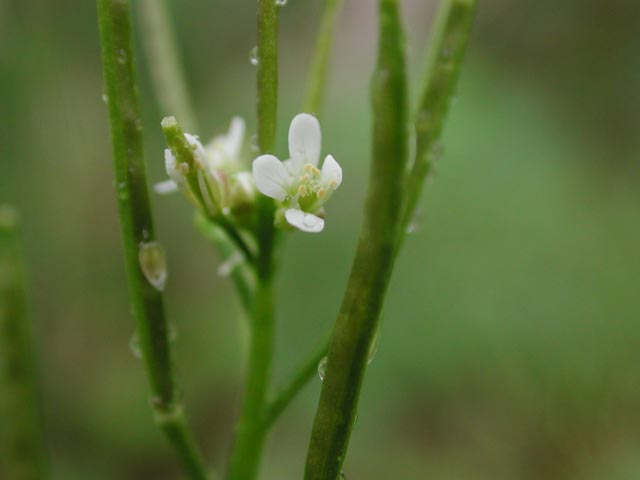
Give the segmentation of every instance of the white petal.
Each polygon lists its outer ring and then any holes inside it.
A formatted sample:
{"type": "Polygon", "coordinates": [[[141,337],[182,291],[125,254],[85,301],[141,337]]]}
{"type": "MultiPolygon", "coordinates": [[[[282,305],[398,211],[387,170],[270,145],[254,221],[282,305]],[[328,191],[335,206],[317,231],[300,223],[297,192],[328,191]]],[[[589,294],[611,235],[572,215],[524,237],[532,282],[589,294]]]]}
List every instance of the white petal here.
{"type": "Polygon", "coordinates": [[[321,218],[309,213],[304,212],[298,209],[288,209],[285,213],[285,218],[289,224],[302,231],[312,233],[317,233],[322,231],[324,227],[324,220],[321,218]]]}
{"type": "Polygon", "coordinates": [[[320,182],[324,185],[330,184],[334,190],[338,188],[342,181],[342,170],[340,166],[333,156],[329,155],[325,158],[321,171],[321,175],[320,182]]]}
{"type": "Polygon", "coordinates": [[[258,190],[265,195],[281,201],[285,199],[290,181],[290,176],[285,166],[274,155],[261,155],[253,161],[253,174],[255,183],[258,190]]]}
{"type": "Polygon", "coordinates": [[[183,182],[183,178],[181,174],[177,168],[177,162],[175,158],[170,149],[165,149],[164,152],[165,164],[165,168],[166,172],[170,179],[178,185],[181,185],[183,182]]]}
{"type": "Polygon", "coordinates": [[[187,141],[192,148],[194,152],[194,158],[200,165],[205,166],[207,165],[207,154],[203,146],[198,137],[187,133],[184,133],[185,137],[187,141]]]}
{"type": "Polygon", "coordinates": [[[228,132],[224,138],[222,145],[225,152],[228,156],[235,159],[240,151],[245,131],[245,123],[243,118],[239,117],[233,117],[230,124],[228,132]]]}
{"type": "Polygon", "coordinates": [[[172,180],[168,180],[156,183],[153,187],[155,192],[160,195],[170,194],[176,192],[178,189],[178,185],[172,180]]]}
{"type": "Polygon", "coordinates": [[[289,150],[291,159],[294,166],[298,171],[302,169],[304,165],[308,163],[316,166],[320,160],[321,140],[321,131],[319,122],[315,117],[309,114],[303,113],[298,115],[292,120],[289,131],[289,150]]]}
{"type": "Polygon", "coordinates": [[[254,188],[253,177],[251,173],[247,172],[238,172],[235,176],[238,186],[246,192],[249,193],[254,193],[254,188]]]}

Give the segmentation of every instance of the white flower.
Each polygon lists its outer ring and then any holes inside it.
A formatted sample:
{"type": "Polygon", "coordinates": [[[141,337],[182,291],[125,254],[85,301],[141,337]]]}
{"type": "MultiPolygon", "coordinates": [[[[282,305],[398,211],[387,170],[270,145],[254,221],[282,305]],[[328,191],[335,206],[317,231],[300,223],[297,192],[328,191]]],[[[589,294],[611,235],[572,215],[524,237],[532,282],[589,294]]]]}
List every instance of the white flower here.
{"type": "Polygon", "coordinates": [[[214,137],[207,145],[203,146],[198,137],[187,133],[184,136],[192,150],[197,172],[198,187],[197,192],[191,192],[184,178],[186,165],[180,165],[170,149],[165,149],[165,167],[169,180],[157,184],[153,187],[158,194],[165,194],[181,190],[190,198],[201,197],[209,213],[216,214],[220,212],[226,213],[238,203],[247,203],[253,200],[255,190],[250,173],[241,171],[241,153],[245,128],[244,120],[239,117],[233,117],[228,133],[214,137]]]}
{"type": "Polygon", "coordinates": [[[302,231],[316,233],[324,229],[324,220],[315,214],[321,213],[322,208],[342,182],[342,168],[330,154],[325,158],[321,170],[317,167],[320,159],[321,141],[320,124],[314,116],[302,112],[292,120],[289,131],[289,149],[290,159],[283,162],[273,155],[261,155],[253,161],[253,175],[256,186],[260,192],[281,202],[284,209],[284,217],[289,224],[302,231]]]}

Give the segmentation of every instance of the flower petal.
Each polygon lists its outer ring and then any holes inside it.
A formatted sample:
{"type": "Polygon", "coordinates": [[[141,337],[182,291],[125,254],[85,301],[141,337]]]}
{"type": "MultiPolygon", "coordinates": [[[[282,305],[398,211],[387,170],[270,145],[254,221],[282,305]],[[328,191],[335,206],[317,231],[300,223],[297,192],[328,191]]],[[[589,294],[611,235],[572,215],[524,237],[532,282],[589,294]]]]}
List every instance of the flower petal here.
{"type": "Polygon", "coordinates": [[[205,168],[207,164],[207,154],[202,144],[197,136],[186,133],[184,133],[185,138],[193,150],[194,154],[194,158],[198,164],[205,168]]]}
{"type": "Polygon", "coordinates": [[[184,182],[183,178],[181,174],[177,168],[177,161],[175,157],[172,153],[170,149],[164,149],[165,168],[166,172],[170,179],[178,185],[182,185],[184,182]]]}
{"type": "Polygon", "coordinates": [[[170,194],[178,191],[178,185],[172,180],[171,179],[157,183],[152,187],[157,194],[162,195],[170,194]]]}
{"type": "Polygon", "coordinates": [[[265,195],[280,201],[284,200],[287,195],[287,191],[290,181],[290,176],[285,166],[274,155],[261,155],[253,161],[253,174],[255,183],[258,190],[265,195]]]}
{"type": "Polygon", "coordinates": [[[288,223],[294,227],[302,231],[312,233],[317,233],[322,231],[324,227],[324,220],[317,216],[298,209],[288,209],[285,213],[285,217],[288,223]]]}
{"type": "Polygon", "coordinates": [[[227,155],[235,160],[240,151],[245,132],[245,122],[243,118],[237,116],[232,118],[228,132],[223,138],[222,147],[227,155]]]}
{"type": "Polygon", "coordinates": [[[300,113],[292,120],[289,131],[289,150],[292,163],[298,172],[308,163],[316,166],[320,160],[321,140],[321,131],[319,122],[314,116],[304,113],[300,113]]]}
{"type": "Polygon", "coordinates": [[[328,155],[325,159],[323,165],[322,165],[320,181],[324,185],[331,186],[334,190],[338,188],[342,181],[342,170],[340,166],[337,162],[332,155],[328,155]]]}

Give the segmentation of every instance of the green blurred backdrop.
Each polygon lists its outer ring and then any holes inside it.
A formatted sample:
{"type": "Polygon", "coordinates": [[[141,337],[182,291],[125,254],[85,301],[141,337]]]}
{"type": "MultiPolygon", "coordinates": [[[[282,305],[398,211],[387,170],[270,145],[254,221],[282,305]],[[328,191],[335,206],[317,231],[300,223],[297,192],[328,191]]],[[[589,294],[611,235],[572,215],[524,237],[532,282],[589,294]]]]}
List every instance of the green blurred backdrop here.
{"type": "MultiPolygon", "coordinates": [[[[349,480],[428,479],[591,479],[630,480],[640,478],[640,167],[638,161],[640,109],[640,10],[635,0],[481,0],[474,36],[445,139],[445,152],[422,204],[420,219],[400,258],[389,294],[378,352],[369,370],[345,472],[349,480]]],[[[0,0],[0,200],[16,204],[22,212],[30,275],[32,317],[36,325],[48,445],[55,479],[180,479],[172,453],[152,423],[141,365],[128,350],[134,324],[129,312],[115,202],[94,3],[76,0],[0,0]]],[[[370,146],[369,78],[375,55],[375,1],[347,0],[338,30],[323,124],[323,148],[343,164],[345,182],[329,206],[327,229],[321,236],[290,234],[279,283],[277,379],[287,374],[333,322],[347,278],[360,221],[370,146]]],[[[239,401],[244,343],[243,320],[228,282],[216,274],[218,258],[192,228],[190,207],[179,196],[153,198],[159,233],[169,255],[168,310],[175,326],[178,373],[192,423],[211,463],[222,467],[239,401]]],[[[235,0],[175,0],[170,3],[204,138],[225,128],[231,115],[240,114],[254,125],[254,71],[247,58],[255,40],[255,2],[235,0]]],[[[280,150],[284,152],[287,122],[298,112],[320,1],[291,0],[281,14],[280,150]]],[[[300,479],[320,382],[315,380],[282,419],[271,436],[261,478],[273,480],[300,479]]],[[[410,62],[415,97],[435,0],[405,0],[410,62]]],[[[150,180],[164,179],[159,121],[163,114],[154,105],[145,63],[139,62],[150,180]]]]}

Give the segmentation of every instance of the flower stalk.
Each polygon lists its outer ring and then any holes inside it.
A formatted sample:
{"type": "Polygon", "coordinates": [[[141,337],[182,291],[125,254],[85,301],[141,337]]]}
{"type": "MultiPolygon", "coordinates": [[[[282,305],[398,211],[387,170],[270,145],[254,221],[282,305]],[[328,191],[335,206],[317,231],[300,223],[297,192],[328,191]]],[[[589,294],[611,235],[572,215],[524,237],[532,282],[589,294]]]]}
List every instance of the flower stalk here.
{"type": "Polygon", "coordinates": [[[408,125],[407,82],[405,68],[404,38],[397,0],[379,0],[380,41],[377,66],[373,75],[371,95],[374,114],[373,137],[373,156],[363,223],[357,250],[345,295],[336,322],[327,362],[320,399],[313,426],[306,464],[305,480],[333,480],[339,477],[346,454],[371,345],[375,335],[392,269],[399,222],[397,213],[402,205],[403,183],[408,154],[408,125]]]}
{"type": "Polygon", "coordinates": [[[305,472],[305,480],[324,480],[338,478],[345,458],[371,343],[375,335],[386,290],[394,262],[411,220],[426,176],[430,171],[433,157],[444,125],[468,41],[476,0],[445,0],[440,9],[429,49],[427,78],[415,122],[417,145],[416,156],[408,177],[404,173],[407,157],[406,82],[404,71],[403,35],[398,12],[397,0],[380,0],[380,40],[378,64],[373,81],[374,138],[373,159],[368,198],[360,242],[330,348],[320,400],[313,428],[305,472]]]}
{"type": "Polygon", "coordinates": [[[427,65],[421,100],[415,116],[416,148],[415,158],[407,182],[407,192],[403,208],[403,218],[399,236],[398,250],[405,236],[406,231],[411,222],[427,176],[431,173],[434,161],[439,153],[439,143],[455,91],[462,63],[466,52],[476,7],[476,0],[443,0],[438,12],[427,52],[427,65]]]}
{"type": "Polygon", "coordinates": [[[326,85],[328,67],[330,55],[337,18],[344,1],[342,0],[325,0],[323,4],[323,9],[316,39],[315,47],[311,62],[306,84],[303,107],[303,111],[319,116],[326,85]]]}
{"type": "Polygon", "coordinates": [[[23,480],[41,480],[47,477],[45,455],[40,407],[38,400],[36,368],[33,349],[33,336],[27,313],[26,284],[19,238],[17,214],[14,209],[6,205],[0,205],[0,426],[0,456],[7,478],[23,480]]]}
{"type": "MultiPolygon", "coordinates": [[[[256,265],[256,287],[251,320],[252,325],[249,342],[249,356],[247,368],[243,403],[238,422],[227,473],[227,480],[253,480],[257,475],[267,431],[263,426],[262,420],[265,410],[273,356],[275,315],[273,289],[275,233],[274,220],[275,205],[271,198],[260,196],[258,200],[258,220],[256,236],[259,248],[256,265]]],[[[277,120],[278,54],[278,6],[275,0],[257,0],[257,127],[258,146],[261,154],[273,153],[277,120]]]]}
{"type": "Polygon", "coordinates": [[[169,19],[169,13],[167,9],[167,0],[139,0],[138,4],[142,29],[142,37],[153,87],[156,92],[163,92],[158,97],[159,105],[162,116],[173,115],[180,119],[187,130],[197,130],[197,124],[190,98],[185,77],[177,47],[175,32],[169,19]]]}
{"type": "Polygon", "coordinates": [[[187,427],[182,408],[177,396],[173,375],[173,368],[168,329],[161,290],[150,283],[141,268],[139,260],[139,249],[155,241],[155,237],[146,180],[140,110],[135,77],[130,12],[130,6],[128,0],[98,0],[98,17],[107,102],[108,106],[116,181],[118,210],[124,246],[126,271],[132,309],[136,324],[136,331],[151,392],[151,403],[156,421],[171,443],[189,477],[194,480],[206,480],[207,475],[203,460],[187,427]]]}

